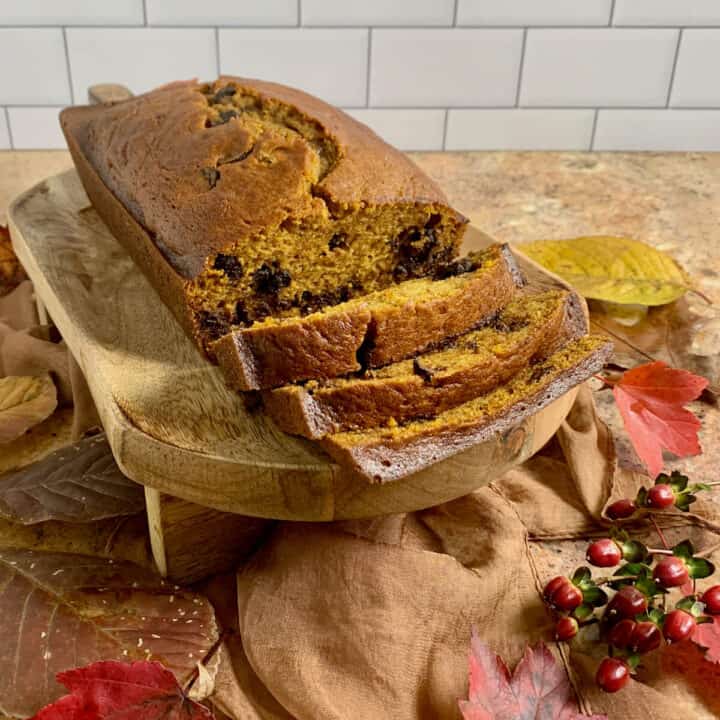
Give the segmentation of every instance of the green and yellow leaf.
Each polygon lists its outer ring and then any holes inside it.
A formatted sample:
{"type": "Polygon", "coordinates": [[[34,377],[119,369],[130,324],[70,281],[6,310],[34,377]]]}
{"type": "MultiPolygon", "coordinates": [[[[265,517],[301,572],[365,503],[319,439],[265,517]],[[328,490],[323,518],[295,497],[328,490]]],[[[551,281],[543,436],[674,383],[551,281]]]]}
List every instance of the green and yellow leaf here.
{"type": "Polygon", "coordinates": [[[561,240],[542,240],[525,243],[519,246],[520,251],[544,267],[560,276],[578,290],[584,297],[615,303],[653,306],[667,304],[681,297],[690,287],[689,279],[681,267],[668,255],[638,240],[620,237],[595,236],[561,240]]]}

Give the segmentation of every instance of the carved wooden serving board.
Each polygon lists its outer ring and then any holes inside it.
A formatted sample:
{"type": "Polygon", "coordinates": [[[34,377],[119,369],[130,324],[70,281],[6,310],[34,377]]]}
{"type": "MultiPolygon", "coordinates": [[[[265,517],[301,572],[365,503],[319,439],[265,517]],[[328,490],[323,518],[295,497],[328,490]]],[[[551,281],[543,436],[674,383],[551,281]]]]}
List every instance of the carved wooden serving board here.
{"type": "MultiPolygon", "coordinates": [[[[511,466],[525,460],[548,440],[567,414],[576,393],[571,392],[511,430],[412,476],[387,484],[372,484],[341,469],[310,442],[283,434],[263,415],[247,411],[241,398],[225,387],[220,371],[202,357],[142,275],[93,210],[73,169],[40,183],[16,199],[8,212],[13,244],[38,294],[85,374],[116,459],[125,474],[143,485],[208,507],[258,517],[318,521],[372,516],[427,507],[461,496],[491,481],[511,466]]],[[[470,231],[470,242],[476,246],[489,242],[480,232],[470,231]]]]}

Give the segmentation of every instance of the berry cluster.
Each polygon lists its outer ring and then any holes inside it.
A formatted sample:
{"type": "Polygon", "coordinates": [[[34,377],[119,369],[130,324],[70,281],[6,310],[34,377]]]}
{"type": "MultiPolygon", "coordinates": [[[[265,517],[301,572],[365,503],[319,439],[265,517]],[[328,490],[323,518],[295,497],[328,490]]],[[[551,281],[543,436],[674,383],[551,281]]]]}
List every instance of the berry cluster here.
{"type": "Polygon", "coordinates": [[[639,490],[635,500],[624,498],[613,503],[607,508],[606,513],[611,520],[621,520],[630,518],[643,509],[648,510],[666,510],[674,507],[685,512],[689,511],[689,507],[696,499],[696,494],[701,491],[709,490],[711,486],[703,483],[689,484],[688,477],[674,470],[669,476],[663,473],[656,478],[655,483],[649,490],[643,487],[639,490]]]}
{"type": "MultiPolygon", "coordinates": [[[[611,536],[594,541],[587,548],[586,560],[595,567],[616,569],[611,576],[595,579],[589,567],[579,567],[571,578],[560,576],[551,579],[544,588],[544,599],[557,615],[556,640],[570,641],[584,625],[599,623],[600,637],[608,647],[608,654],[599,665],[595,681],[605,692],[615,692],[624,687],[641,662],[642,656],[659,648],[663,642],[674,643],[689,639],[698,623],[713,621],[710,615],[720,615],[720,585],[712,586],[701,594],[695,594],[695,581],[712,575],[715,569],[712,563],[696,554],[691,542],[686,540],[670,548],[657,528],[664,546],[660,549],[647,548],[643,543],[630,539],[625,531],[614,529],[611,536]],[[692,591],[670,608],[668,600],[669,591],[692,582],[692,591]]],[[[614,519],[625,519],[641,511],[665,510],[673,506],[686,512],[697,492],[709,489],[708,485],[695,484],[689,487],[688,478],[674,471],[671,476],[660,475],[652,488],[640,490],[635,500],[625,499],[613,503],[608,509],[608,516],[614,519]]]]}

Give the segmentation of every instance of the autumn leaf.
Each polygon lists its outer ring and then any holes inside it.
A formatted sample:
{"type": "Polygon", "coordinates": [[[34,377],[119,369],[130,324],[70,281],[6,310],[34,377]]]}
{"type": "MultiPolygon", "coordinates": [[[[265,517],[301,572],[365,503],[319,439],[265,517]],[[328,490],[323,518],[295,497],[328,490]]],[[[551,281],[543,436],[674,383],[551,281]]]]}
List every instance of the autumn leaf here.
{"type": "Polygon", "coordinates": [[[706,622],[697,624],[692,637],[692,641],[705,650],[705,659],[713,663],[720,664],[720,616],[707,616],[712,618],[712,622],[706,622]]]}
{"type": "Polygon", "coordinates": [[[48,374],[40,377],[12,376],[0,378],[0,443],[8,443],[23,435],[26,431],[44,420],[52,414],[57,405],[57,395],[56,388],[48,374]]]}
{"type": "Polygon", "coordinates": [[[680,266],[669,256],[650,246],[637,240],[621,237],[596,236],[561,240],[543,240],[525,243],[519,246],[520,251],[544,267],[557,274],[578,290],[584,297],[622,304],[663,305],[679,298],[690,288],[690,281],[680,266]]]}
{"type": "Polygon", "coordinates": [[[527,648],[523,657],[512,675],[501,658],[491,651],[478,637],[477,631],[473,628],[469,661],[469,699],[458,701],[464,720],[531,720],[541,718],[545,720],[608,720],[605,716],[596,715],[588,716],[579,713],[574,695],[565,673],[543,643],[527,648]]]}
{"type": "Polygon", "coordinates": [[[0,714],[27,717],[63,694],[55,679],[56,672],[102,660],[159,660],[171,670],[183,685],[195,674],[197,662],[204,660],[219,638],[213,609],[206,598],[167,583],[154,573],[132,563],[67,553],[48,553],[26,550],[0,550],[0,668],[0,714]]]}
{"type": "Polygon", "coordinates": [[[614,342],[613,363],[626,369],[657,360],[665,362],[673,367],[690,371],[709,380],[708,390],[716,396],[720,395],[720,309],[688,294],[671,304],[660,307],[649,308],[647,313],[639,322],[629,325],[619,321],[616,315],[609,312],[607,303],[590,302],[590,317],[592,330],[609,336],[614,342]]]}
{"type": "Polygon", "coordinates": [[[179,720],[211,720],[213,714],[209,709],[191,700],[183,691],[172,672],[158,662],[139,661],[131,663],[105,661],[58,673],[57,680],[71,692],[36,713],[32,720],[105,720],[122,717],[137,720],[160,720],[172,718],[179,720]]]}
{"type": "Polygon", "coordinates": [[[72,522],[89,522],[105,518],[141,512],[145,508],[143,488],[124,476],[115,461],[105,435],[99,434],[55,451],[39,461],[15,471],[0,475],[0,516],[25,525],[53,520],[72,522]]]}
{"type": "Polygon", "coordinates": [[[26,276],[15,254],[11,244],[10,235],[7,227],[0,225],[0,296],[11,290],[21,282],[26,276]]]}
{"type": "Polygon", "coordinates": [[[633,447],[653,478],[661,472],[663,466],[662,449],[666,449],[681,457],[699,454],[701,450],[697,435],[701,423],[684,405],[698,397],[707,385],[708,381],[687,371],[671,368],[661,361],[657,361],[636,367],[624,373],[620,381],[613,385],[613,393],[633,447]]]}

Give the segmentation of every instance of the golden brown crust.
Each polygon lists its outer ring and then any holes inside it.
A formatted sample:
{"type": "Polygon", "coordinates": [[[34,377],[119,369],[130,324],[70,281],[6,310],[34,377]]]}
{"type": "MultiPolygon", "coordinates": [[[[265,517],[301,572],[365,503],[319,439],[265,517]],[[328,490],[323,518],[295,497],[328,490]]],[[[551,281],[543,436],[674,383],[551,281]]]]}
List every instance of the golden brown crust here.
{"type": "MultiPolygon", "coordinates": [[[[414,422],[407,426],[400,426],[396,434],[391,428],[328,435],[319,441],[324,450],[341,465],[371,481],[378,482],[392,481],[419,471],[426,467],[458,453],[500,432],[504,432],[524,419],[537,412],[600,369],[612,351],[612,343],[605,338],[587,337],[576,342],[580,347],[567,365],[560,370],[548,373],[535,382],[529,383],[509,395],[504,402],[483,411],[477,411],[478,398],[432,418],[428,423],[414,422]]],[[[507,395],[504,389],[513,387],[514,379],[505,386],[499,386],[498,393],[507,395]]]]}
{"type": "Polygon", "coordinates": [[[340,304],[303,318],[295,318],[268,325],[262,323],[227,335],[210,345],[230,384],[241,391],[265,389],[299,381],[330,378],[358,371],[361,361],[367,367],[373,367],[403,359],[467,331],[501,308],[510,300],[522,278],[506,245],[495,245],[483,254],[491,259],[487,266],[461,276],[440,280],[414,280],[428,291],[401,303],[390,303],[383,299],[383,292],[372,294],[358,301],[340,304]],[[433,296],[434,290],[451,284],[454,291],[433,296]]]}
{"type": "Polygon", "coordinates": [[[300,138],[283,149],[283,161],[267,165],[231,164],[225,171],[232,181],[220,184],[210,192],[201,170],[226,155],[240,152],[250,142],[236,122],[205,129],[209,105],[199,82],[176,83],[117,104],[67,108],[61,114],[61,123],[67,138],[92,166],[133,217],[154,237],[168,265],[185,280],[199,275],[208,259],[241,238],[278,225],[288,217],[298,218],[316,213],[322,202],[341,208],[361,204],[423,203],[448,205],[442,190],[402,153],[388,145],[365,126],[339,110],[303,92],[272,83],[223,76],[214,85],[233,82],[264,97],[284,102],[321,127],[321,131],[336,144],[338,159],[310,194],[307,180],[314,157],[310,147],[300,138]]]}
{"type": "MultiPolygon", "coordinates": [[[[543,315],[533,319],[530,327],[504,342],[499,352],[478,352],[471,339],[476,333],[461,336],[447,346],[451,353],[462,349],[463,362],[448,368],[443,351],[417,356],[412,364],[406,362],[387,368],[390,372],[365,375],[350,379],[317,384],[289,385],[263,393],[263,404],[266,412],[283,431],[313,439],[348,429],[360,429],[384,425],[391,419],[402,422],[412,418],[432,416],[473,398],[508,380],[533,360],[551,353],[562,343],[581,336],[587,331],[581,301],[574,293],[552,292],[544,294],[543,315]],[[393,367],[398,367],[398,373],[391,373],[393,367]]],[[[491,343],[497,343],[504,331],[492,331],[491,343]]]]}

